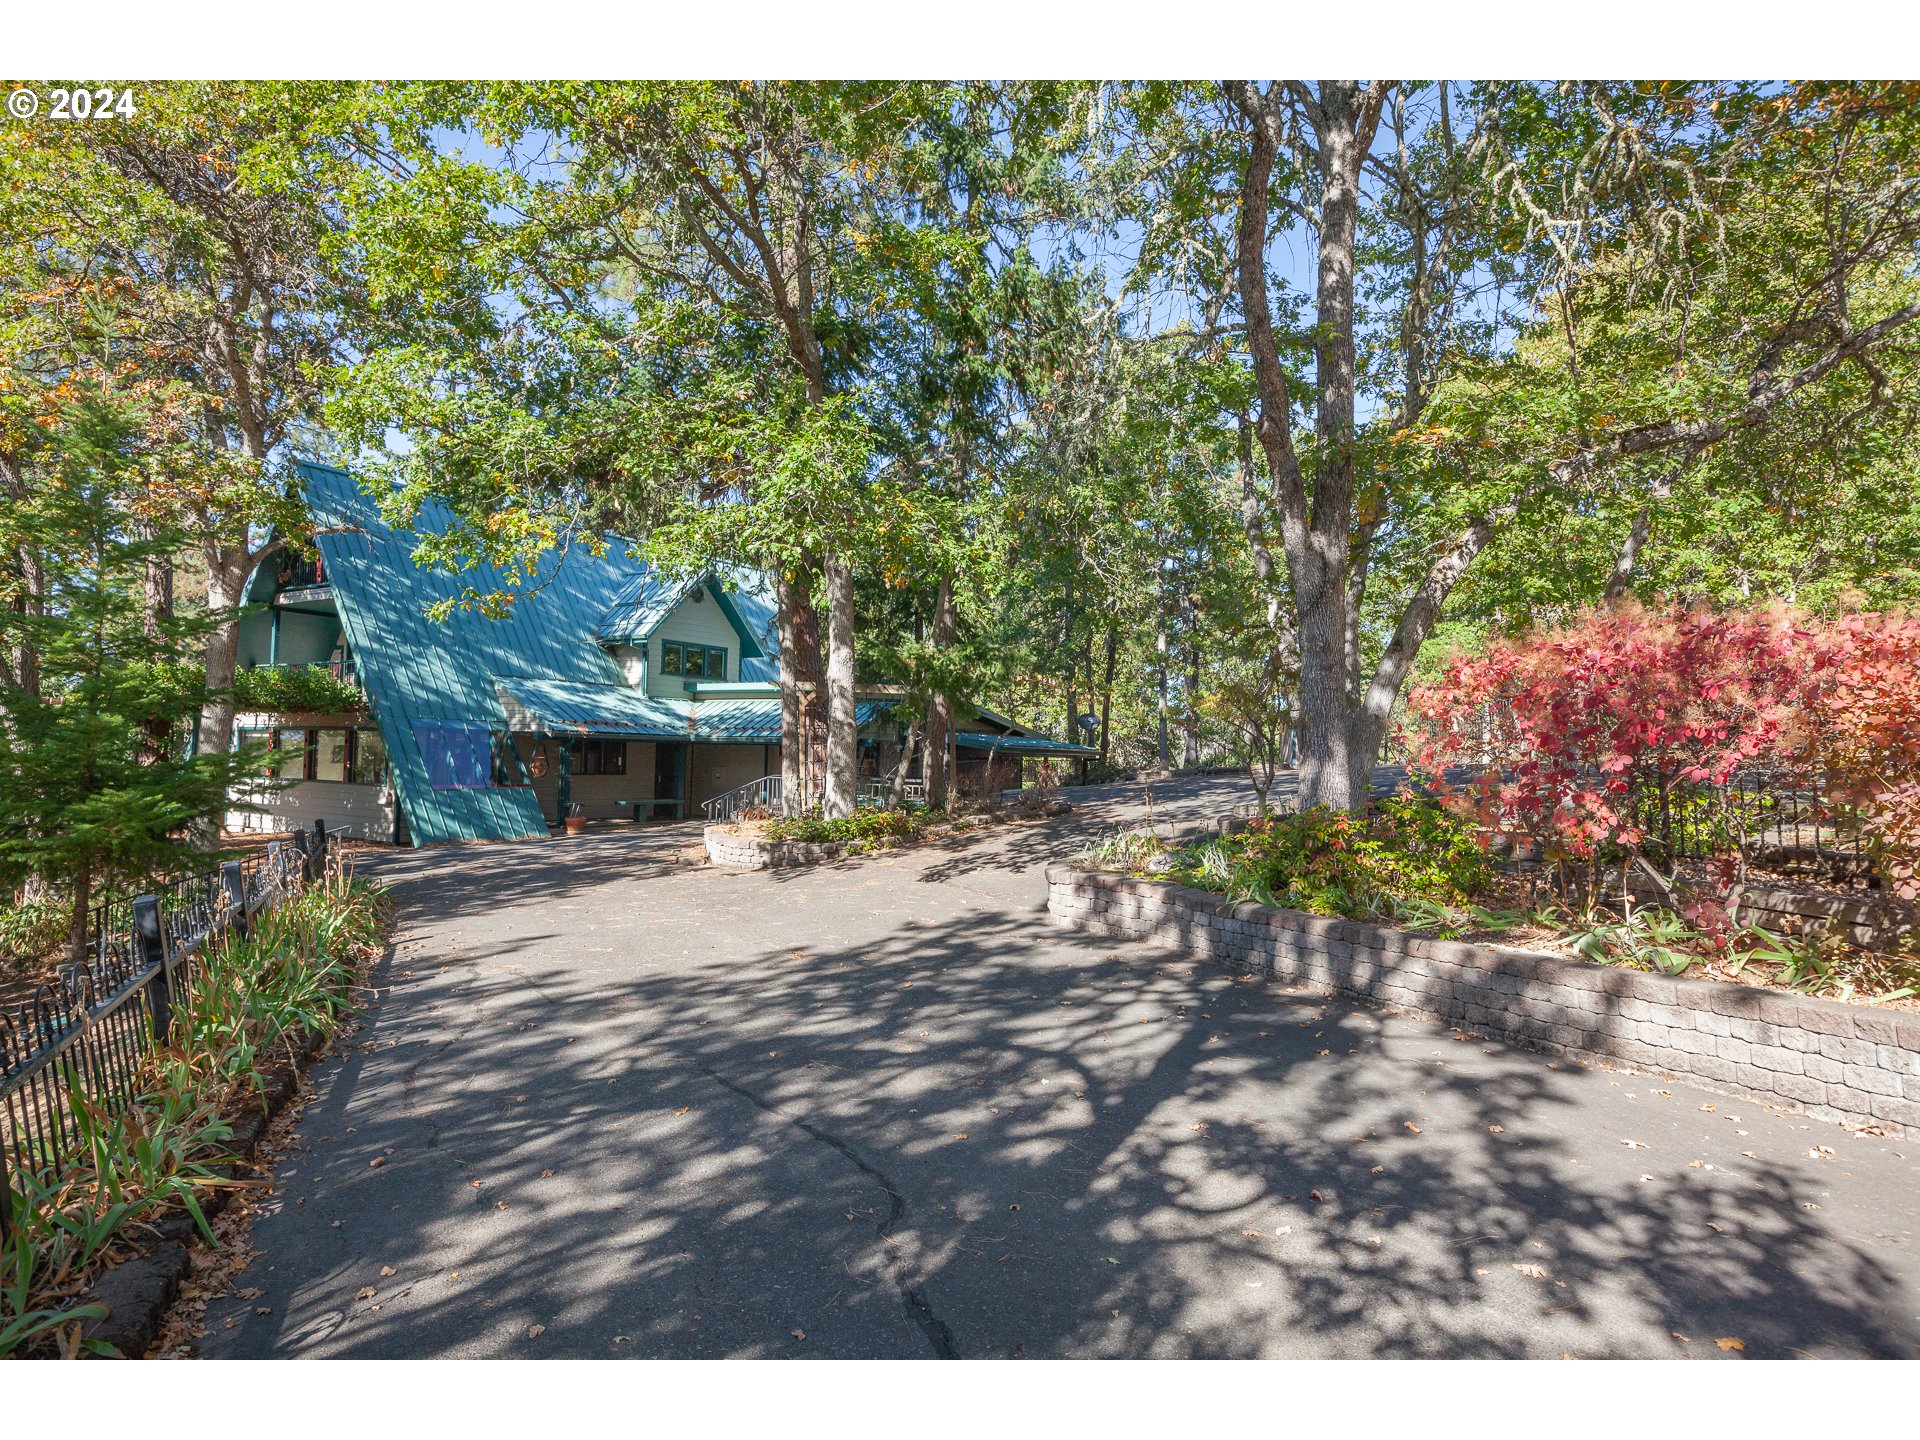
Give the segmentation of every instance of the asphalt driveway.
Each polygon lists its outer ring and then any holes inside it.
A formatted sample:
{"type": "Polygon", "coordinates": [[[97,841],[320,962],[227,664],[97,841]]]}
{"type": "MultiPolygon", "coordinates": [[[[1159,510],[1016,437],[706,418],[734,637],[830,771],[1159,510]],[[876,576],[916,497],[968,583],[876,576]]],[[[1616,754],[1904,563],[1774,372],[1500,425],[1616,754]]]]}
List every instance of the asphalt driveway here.
{"type": "MultiPolygon", "coordinates": [[[[1920,1150],[1647,1076],[1585,1067],[1049,925],[1043,865],[1143,805],[1138,786],[1107,790],[1067,818],[813,870],[741,874],[671,864],[695,832],[679,828],[385,856],[371,868],[398,888],[400,931],[363,1029],[327,1064],[252,1236],[261,1254],[238,1284],[262,1292],[208,1306],[207,1356],[1657,1356],[1920,1356],[1920,1150]]],[[[1203,814],[1242,796],[1225,778],[1155,789],[1156,815],[1203,814]]]]}

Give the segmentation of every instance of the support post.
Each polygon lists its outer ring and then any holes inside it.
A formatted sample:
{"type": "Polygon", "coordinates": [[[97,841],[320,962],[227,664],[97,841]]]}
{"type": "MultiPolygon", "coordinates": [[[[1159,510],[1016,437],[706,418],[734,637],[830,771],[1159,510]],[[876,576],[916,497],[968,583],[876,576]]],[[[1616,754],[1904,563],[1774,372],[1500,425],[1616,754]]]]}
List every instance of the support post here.
{"type": "Polygon", "coordinates": [[[329,840],[325,825],[324,818],[316,818],[314,825],[314,845],[312,863],[310,867],[310,879],[316,875],[325,876],[329,840]]]}
{"type": "Polygon", "coordinates": [[[563,830],[571,808],[572,743],[562,737],[557,742],[556,773],[557,823],[563,830]]]}
{"type": "Polygon", "coordinates": [[[302,883],[311,877],[311,867],[312,863],[309,837],[305,827],[297,827],[294,833],[294,846],[300,857],[299,872],[302,883]]]}
{"type": "Polygon", "coordinates": [[[168,1042],[171,1029],[172,992],[170,968],[159,901],[154,895],[141,895],[133,904],[134,939],[139,961],[143,967],[153,967],[153,974],[148,983],[148,997],[156,1048],[168,1042]]]}
{"type": "Polygon", "coordinates": [[[221,884],[225,899],[227,912],[225,924],[226,928],[244,937],[248,930],[244,873],[240,861],[226,861],[221,868],[221,884]]]}

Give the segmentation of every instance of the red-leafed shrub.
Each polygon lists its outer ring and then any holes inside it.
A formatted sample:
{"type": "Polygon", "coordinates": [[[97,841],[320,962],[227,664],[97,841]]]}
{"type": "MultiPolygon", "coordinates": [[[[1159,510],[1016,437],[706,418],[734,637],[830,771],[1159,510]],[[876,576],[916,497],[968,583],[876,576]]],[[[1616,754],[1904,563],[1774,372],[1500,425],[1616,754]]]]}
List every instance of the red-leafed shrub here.
{"type": "MultiPolygon", "coordinates": [[[[1860,828],[1883,876],[1899,894],[1920,892],[1920,619],[1855,614],[1828,621],[1777,606],[1751,611],[1592,611],[1568,626],[1495,643],[1483,653],[1453,658],[1438,681],[1410,693],[1408,745],[1424,770],[1478,763],[1488,767],[1461,797],[1492,829],[1531,837],[1550,861],[1596,866],[1603,856],[1637,856],[1648,840],[1636,818],[1648,795],[1721,810],[1734,803],[1723,788],[1743,769],[1771,769],[1824,785],[1830,814],[1860,828]]],[[[1742,816],[1721,815],[1732,849],[1743,832],[1742,816]]]]}
{"type": "Polygon", "coordinates": [[[1685,611],[1665,615],[1633,608],[1589,613],[1569,626],[1496,643],[1483,654],[1458,656],[1439,680],[1409,695],[1410,745],[1422,769],[1480,762],[1488,767],[1467,792],[1485,824],[1534,838],[1551,860],[1592,862],[1606,849],[1636,852],[1645,840],[1629,800],[1637,790],[1723,785],[1741,768],[1809,747],[1807,697],[1818,690],[1835,648],[1802,618],[1783,607],[1756,612],[1685,611]]]}
{"type": "Polygon", "coordinates": [[[1908,898],[1920,897],[1920,618],[1855,614],[1832,622],[1829,638],[1837,659],[1820,690],[1808,745],[1800,759],[1826,778],[1829,803],[1856,813],[1882,874],[1893,891],[1908,898]]]}

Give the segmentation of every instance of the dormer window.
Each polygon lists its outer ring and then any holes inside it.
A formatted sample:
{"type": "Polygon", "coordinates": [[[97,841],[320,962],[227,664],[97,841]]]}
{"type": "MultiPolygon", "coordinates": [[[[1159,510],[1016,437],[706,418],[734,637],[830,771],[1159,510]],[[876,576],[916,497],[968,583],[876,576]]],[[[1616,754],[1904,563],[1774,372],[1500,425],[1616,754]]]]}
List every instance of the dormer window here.
{"type": "Polygon", "coordinates": [[[727,652],[725,648],[678,642],[662,642],[661,674],[694,679],[724,681],[727,673],[727,652]]]}

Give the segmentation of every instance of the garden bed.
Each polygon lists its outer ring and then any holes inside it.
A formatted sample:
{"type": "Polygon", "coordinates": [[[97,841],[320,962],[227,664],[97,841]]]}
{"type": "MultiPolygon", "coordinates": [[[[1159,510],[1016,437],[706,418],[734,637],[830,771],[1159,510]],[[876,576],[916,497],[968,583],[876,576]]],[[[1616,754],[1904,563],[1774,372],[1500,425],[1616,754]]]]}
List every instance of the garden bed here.
{"type": "Polygon", "coordinates": [[[1553,871],[1496,859],[1476,822],[1423,799],[1403,796],[1381,801],[1362,818],[1317,809],[1296,815],[1221,819],[1210,828],[1166,837],[1143,830],[1116,833],[1084,853],[1089,864],[1123,874],[1168,880],[1228,897],[1380,924],[1442,939],[1517,943],[1571,958],[1920,1011],[1920,952],[1912,928],[1911,905],[1789,884],[1750,883],[1729,910],[1703,866],[1674,875],[1680,913],[1653,902],[1665,899],[1634,870],[1634,905],[1629,909],[1617,893],[1582,895],[1552,883],[1553,871]]]}
{"type": "Polygon", "coordinates": [[[211,1221],[249,1181],[247,1168],[270,1119],[293,1095],[306,1062],[350,1020],[353,990],[383,939],[386,906],[379,891],[335,869],[294,898],[259,912],[249,935],[228,934],[194,961],[173,1000],[172,1044],[140,1060],[134,1084],[124,1091],[82,1098],[69,1106],[82,1141],[12,1180],[20,1193],[5,1196],[14,1220],[5,1244],[8,1285],[0,1295],[0,1354],[139,1356],[145,1353],[192,1262],[190,1245],[214,1238],[211,1221]]]}
{"type": "Polygon", "coordinates": [[[704,840],[710,864],[739,869],[795,868],[831,862],[868,852],[900,848],[1011,821],[1039,819],[1066,813],[1072,808],[1064,799],[1049,798],[1005,806],[989,806],[952,816],[926,811],[861,811],[843,821],[760,819],[705,826],[704,840]]]}

